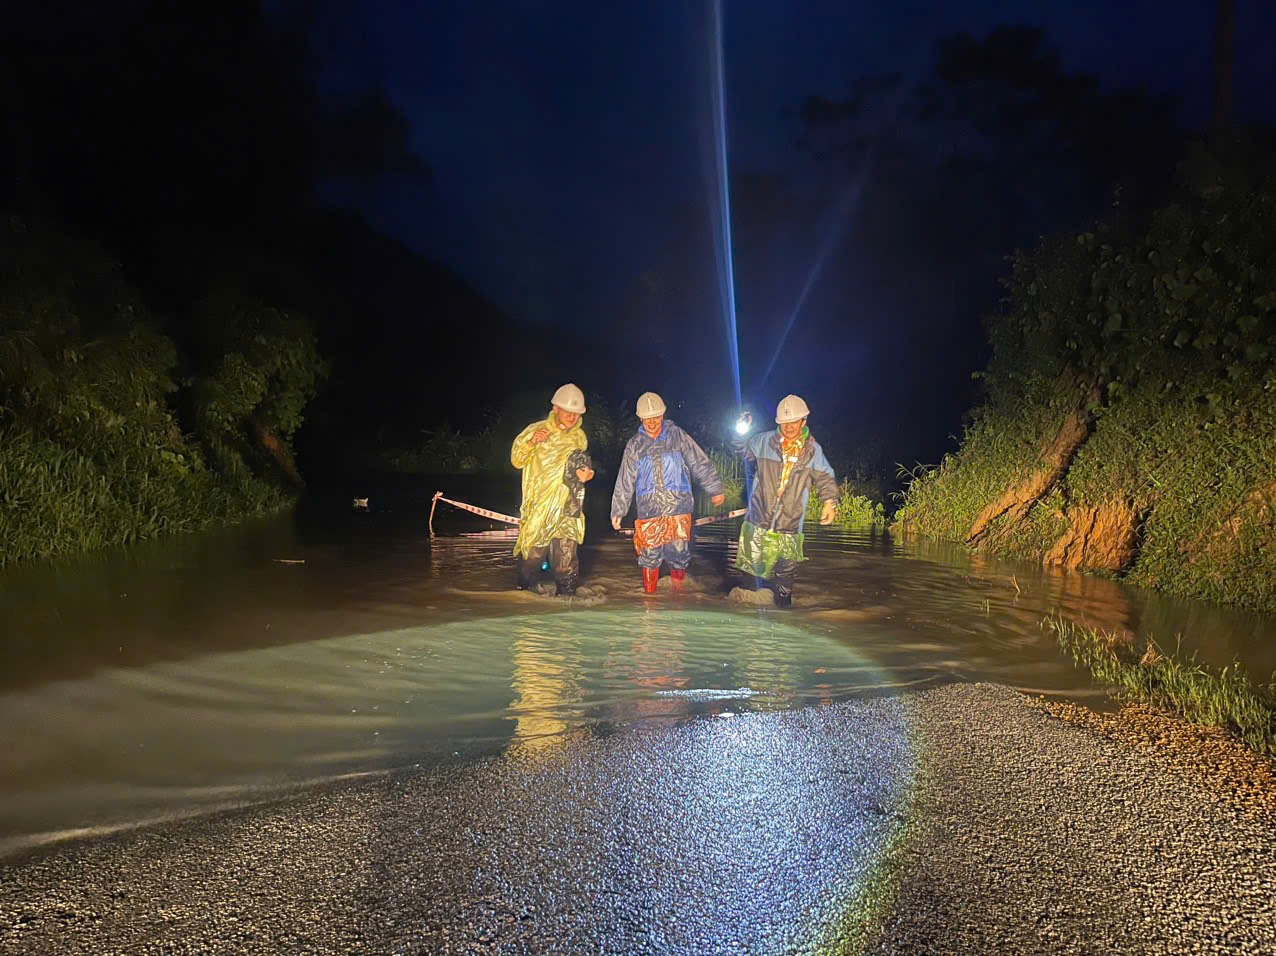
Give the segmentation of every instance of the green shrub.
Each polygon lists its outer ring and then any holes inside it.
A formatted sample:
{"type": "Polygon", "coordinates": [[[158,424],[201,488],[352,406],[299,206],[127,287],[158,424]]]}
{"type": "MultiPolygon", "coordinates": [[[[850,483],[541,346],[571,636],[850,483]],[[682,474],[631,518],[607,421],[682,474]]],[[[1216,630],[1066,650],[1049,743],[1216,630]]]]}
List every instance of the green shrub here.
{"type": "MultiPolygon", "coordinates": [[[[473,473],[504,475],[511,471],[510,452],[514,438],[528,425],[528,421],[511,421],[508,417],[492,414],[483,428],[477,432],[465,433],[447,424],[422,430],[418,440],[373,453],[375,465],[397,474],[436,475],[473,473]]],[[[588,411],[582,422],[596,471],[600,476],[609,473],[618,461],[629,435],[620,433],[615,415],[607,402],[591,393],[588,402],[588,411]]]]}
{"type": "Polygon", "coordinates": [[[696,493],[696,514],[707,515],[724,511],[736,510],[745,507],[746,503],[744,499],[745,481],[744,465],[742,460],[734,455],[710,448],[707,453],[723,483],[725,501],[722,507],[716,507],[711,504],[708,497],[698,489],[696,493]]]}
{"type": "MultiPolygon", "coordinates": [[[[839,488],[839,495],[835,508],[835,524],[848,529],[855,529],[869,527],[884,527],[886,522],[883,503],[875,502],[865,495],[856,493],[856,486],[848,479],[844,479],[839,488]]],[[[806,512],[807,523],[819,521],[823,503],[813,487],[809,494],[806,512]]]]}
{"type": "Polygon", "coordinates": [[[291,439],[304,420],[303,411],[328,373],[328,364],[320,358],[314,333],[307,320],[224,290],[204,300],[195,311],[194,320],[201,333],[196,375],[191,384],[194,418],[199,438],[214,454],[220,467],[232,473],[253,473],[252,461],[264,452],[293,475],[291,439]]]}
{"type": "MultiPolygon", "coordinates": [[[[183,429],[171,405],[178,387],[174,375],[181,362],[175,343],[153,323],[138,295],[123,279],[118,268],[98,249],[51,232],[30,232],[22,222],[11,219],[0,233],[0,564],[79,552],[172,532],[196,530],[278,510],[292,499],[246,467],[226,469],[183,429]]],[[[283,427],[299,420],[300,408],[281,401],[272,412],[283,427]]],[[[227,390],[233,383],[230,371],[222,371],[227,390]]]]}

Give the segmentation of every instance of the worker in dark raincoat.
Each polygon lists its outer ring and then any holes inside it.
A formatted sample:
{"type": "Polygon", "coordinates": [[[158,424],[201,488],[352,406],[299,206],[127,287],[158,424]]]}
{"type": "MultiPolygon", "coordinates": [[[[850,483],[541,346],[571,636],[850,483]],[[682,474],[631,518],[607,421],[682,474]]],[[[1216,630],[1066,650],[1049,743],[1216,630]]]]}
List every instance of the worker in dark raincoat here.
{"type": "MultiPolygon", "coordinates": [[[[746,516],[741,528],[736,567],[773,587],[776,607],[791,606],[797,564],[805,559],[803,527],[810,489],[813,485],[822,504],[819,524],[832,524],[839,491],[834,471],[807,427],[808,407],[800,397],[791,394],[780,401],[775,418],[777,428],[773,431],[761,432],[736,441],[735,448],[754,475],[746,516]]],[[[751,424],[751,416],[744,415],[741,420],[751,424]]]]}
{"type": "Polygon", "coordinates": [[[689,563],[694,501],[692,482],[699,484],[715,506],[725,502],[722,480],[702,447],[673,422],[665,418],[666,405],[658,394],[649,391],[638,398],[637,413],[642,425],[626,445],[612,499],[611,516],[613,528],[618,530],[636,497],[637,507],[634,540],[645,593],[655,593],[662,563],[668,563],[673,590],[681,590],[689,563]]]}
{"type": "Polygon", "coordinates": [[[581,507],[585,484],[595,476],[587,453],[587,439],[581,427],[581,419],[586,410],[583,393],[572,383],[559,388],[551,398],[552,408],[548,418],[531,423],[515,440],[511,450],[511,463],[522,472],[521,523],[514,554],[519,558],[518,587],[529,590],[535,588],[543,566],[548,561],[560,595],[570,596],[575,593],[579,576],[578,546],[584,539],[584,516],[581,507]]]}

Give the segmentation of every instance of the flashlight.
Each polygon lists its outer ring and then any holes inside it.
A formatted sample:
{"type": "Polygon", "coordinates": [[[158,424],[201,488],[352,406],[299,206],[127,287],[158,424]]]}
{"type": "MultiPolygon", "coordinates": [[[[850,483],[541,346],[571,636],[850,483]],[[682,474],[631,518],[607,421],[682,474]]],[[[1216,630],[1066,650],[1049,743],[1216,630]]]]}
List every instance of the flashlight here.
{"type": "Polygon", "coordinates": [[[751,417],[747,412],[741,414],[735,425],[735,430],[737,434],[742,436],[748,433],[751,425],[751,417]]]}

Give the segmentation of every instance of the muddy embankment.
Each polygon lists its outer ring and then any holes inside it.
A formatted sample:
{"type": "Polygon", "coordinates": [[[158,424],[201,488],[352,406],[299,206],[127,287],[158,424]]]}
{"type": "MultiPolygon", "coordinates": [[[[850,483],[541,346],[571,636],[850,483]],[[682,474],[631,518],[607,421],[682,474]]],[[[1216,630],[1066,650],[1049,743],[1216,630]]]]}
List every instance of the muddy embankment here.
{"type": "Polygon", "coordinates": [[[934,516],[945,507],[904,510],[896,530],[961,539],[974,550],[1072,570],[1111,574],[1145,586],[1270,612],[1276,611],[1276,461],[1263,464],[1256,452],[1264,443],[1248,439],[1243,423],[1183,422],[1176,435],[1152,455],[1138,435],[1142,424],[1099,383],[1070,390],[1077,399],[1046,418],[1032,452],[1000,483],[985,482],[971,505],[972,474],[993,472],[998,447],[970,440],[956,456],[927,478],[939,498],[967,496],[965,519],[956,505],[948,506],[946,534],[934,516]]]}
{"type": "Polygon", "coordinates": [[[1029,555],[1048,565],[1076,569],[1119,573],[1127,570],[1137,557],[1137,533],[1140,517],[1130,496],[1117,496],[1095,503],[1075,500],[1063,493],[1063,506],[1042,504],[1051,494],[1065,486],[1070,466],[1095,429],[1098,418],[1096,408],[1102,399],[1103,389],[1098,384],[1087,391],[1082,402],[1065,413],[1057,429],[1040,452],[1038,466],[1025,477],[1012,483],[977,516],[965,538],[971,547],[1000,547],[1013,540],[1016,532],[1036,507],[1053,507],[1052,518],[1066,522],[1063,532],[1040,553],[1029,555]]]}

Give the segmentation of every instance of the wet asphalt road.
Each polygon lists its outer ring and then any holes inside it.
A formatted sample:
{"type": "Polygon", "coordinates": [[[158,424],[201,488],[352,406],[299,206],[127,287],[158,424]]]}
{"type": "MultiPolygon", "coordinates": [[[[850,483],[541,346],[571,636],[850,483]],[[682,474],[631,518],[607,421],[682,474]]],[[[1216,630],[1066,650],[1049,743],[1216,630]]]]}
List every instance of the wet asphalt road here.
{"type": "Polygon", "coordinates": [[[810,710],[704,718],[560,738],[496,758],[335,785],[275,804],[55,848],[0,865],[0,953],[764,953],[866,951],[877,953],[1276,953],[1276,827],[1248,816],[1228,795],[1079,726],[1050,719],[1015,692],[995,685],[957,685],[916,695],[853,702],[810,710]]]}

